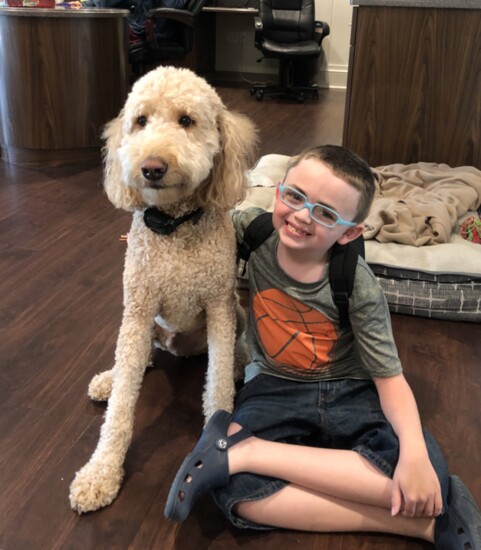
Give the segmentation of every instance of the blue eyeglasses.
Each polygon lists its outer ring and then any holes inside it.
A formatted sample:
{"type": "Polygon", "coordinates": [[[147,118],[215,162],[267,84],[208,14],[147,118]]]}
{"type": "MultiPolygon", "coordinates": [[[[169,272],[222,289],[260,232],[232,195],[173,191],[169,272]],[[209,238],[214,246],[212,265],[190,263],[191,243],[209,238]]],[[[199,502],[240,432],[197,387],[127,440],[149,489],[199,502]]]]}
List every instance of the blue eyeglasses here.
{"type": "Polygon", "coordinates": [[[356,223],[344,220],[340,216],[336,211],[328,207],[318,203],[312,204],[308,202],[307,198],[303,193],[292,187],[279,184],[278,188],[282,202],[294,210],[299,211],[305,208],[308,208],[311,219],[316,222],[326,227],[331,228],[336,225],[340,225],[349,227],[353,227],[357,225],[356,223]]]}

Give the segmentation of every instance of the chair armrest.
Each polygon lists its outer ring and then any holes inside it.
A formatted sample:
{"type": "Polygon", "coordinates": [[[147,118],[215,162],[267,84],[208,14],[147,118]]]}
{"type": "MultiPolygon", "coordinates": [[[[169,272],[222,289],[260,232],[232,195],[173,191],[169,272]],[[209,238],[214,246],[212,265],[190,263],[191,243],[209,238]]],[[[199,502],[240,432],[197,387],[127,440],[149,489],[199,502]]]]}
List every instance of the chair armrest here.
{"type": "Polygon", "coordinates": [[[263,31],[263,24],[261,18],[255,15],[254,20],[254,24],[255,34],[254,39],[255,47],[259,48],[260,43],[261,43],[263,31]]]}
{"type": "Polygon", "coordinates": [[[325,22],[319,21],[315,21],[315,31],[318,36],[318,41],[319,45],[320,45],[323,39],[330,34],[330,29],[329,25],[325,22]]]}
{"type": "Polygon", "coordinates": [[[148,11],[147,14],[149,18],[163,18],[178,21],[190,27],[194,27],[194,23],[195,19],[191,12],[184,10],[177,9],[171,8],[156,8],[148,11]]]}

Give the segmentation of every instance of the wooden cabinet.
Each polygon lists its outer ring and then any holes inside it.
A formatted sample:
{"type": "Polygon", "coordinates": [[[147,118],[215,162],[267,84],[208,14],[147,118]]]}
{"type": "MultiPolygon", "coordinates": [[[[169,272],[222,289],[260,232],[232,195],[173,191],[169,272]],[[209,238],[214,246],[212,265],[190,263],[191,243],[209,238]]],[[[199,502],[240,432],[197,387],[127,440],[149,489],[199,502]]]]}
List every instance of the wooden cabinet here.
{"type": "Polygon", "coordinates": [[[408,163],[420,161],[446,163],[452,166],[471,165],[481,168],[481,9],[463,9],[375,6],[354,7],[343,144],[363,157],[373,166],[392,163],[408,163]]]}
{"type": "Polygon", "coordinates": [[[2,160],[23,165],[40,166],[100,158],[101,134],[104,124],[118,115],[127,95],[127,11],[95,9],[87,10],[69,10],[34,8],[0,8],[0,139],[2,160]]]}

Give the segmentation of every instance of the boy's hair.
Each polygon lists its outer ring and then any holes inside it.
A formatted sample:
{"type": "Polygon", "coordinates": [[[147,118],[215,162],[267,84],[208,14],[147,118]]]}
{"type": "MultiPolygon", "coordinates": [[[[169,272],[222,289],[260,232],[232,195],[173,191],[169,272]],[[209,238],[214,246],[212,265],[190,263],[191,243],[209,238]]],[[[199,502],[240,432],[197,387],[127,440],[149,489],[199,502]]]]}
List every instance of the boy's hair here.
{"type": "Polygon", "coordinates": [[[296,166],[302,161],[308,159],[315,159],[327,165],[337,177],[343,180],[360,192],[360,196],[357,208],[357,212],[353,220],[354,222],[358,223],[364,220],[367,216],[373,200],[375,192],[375,177],[369,165],[361,158],[349,150],[343,147],[334,145],[321,145],[306,150],[289,161],[286,174],[292,168],[296,166]]]}

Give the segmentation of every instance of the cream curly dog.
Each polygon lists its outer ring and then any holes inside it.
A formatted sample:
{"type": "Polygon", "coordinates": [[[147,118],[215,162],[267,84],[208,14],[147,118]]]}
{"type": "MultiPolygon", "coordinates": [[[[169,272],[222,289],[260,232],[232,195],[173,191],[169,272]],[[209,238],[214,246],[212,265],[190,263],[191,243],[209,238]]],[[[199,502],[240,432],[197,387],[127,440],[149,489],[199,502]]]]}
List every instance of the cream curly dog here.
{"type": "Polygon", "coordinates": [[[79,513],[95,510],[111,503],[118,493],[123,476],[123,462],[131,440],[135,406],[145,370],[151,355],[154,318],[166,332],[199,332],[199,328],[206,324],[209,355],[203,399],[203,408],[206,419],[218,408],[232,410],[234,393],[233,371],[236,321],[235,272],[235,238],[228,212],[244,195],[246,190],[245,172],[253,154],[256,141],[255,127],[246,117],[228,111],[213,88],[189,70],[161,66],[136,82],[119,117],[108,124],[104,133],[106,140],[104,186],[109,199],[116,206],[133,212],[133,222],[129,233],[123,278],[124,294],[124,312],[117,342],[114,368],[95,376],[89,385],[89,395],[96,400],[109,400],[98,446],[87,464],[78,471],[70,487],[70,504],[79,513]]]}

